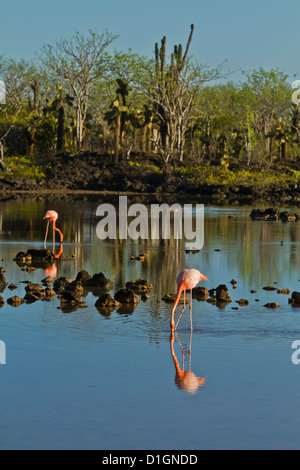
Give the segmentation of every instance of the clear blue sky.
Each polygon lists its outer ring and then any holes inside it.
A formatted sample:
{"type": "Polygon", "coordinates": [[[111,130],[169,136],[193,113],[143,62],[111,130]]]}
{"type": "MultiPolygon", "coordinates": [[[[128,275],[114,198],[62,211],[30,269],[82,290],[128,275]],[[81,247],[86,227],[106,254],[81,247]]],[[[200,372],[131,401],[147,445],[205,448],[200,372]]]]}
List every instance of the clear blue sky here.
{"type": "MultiPolygon", "coordinates": [[[[63,37],[70,38],[76,29],[84,34],[91,28],[101,33],[106,29],[120,36],[112,47],[122,51],[132,50],[142,55],[153,56],[155,42],[160,42],[161,38],[166,34],[168,52],[172,51],[174,44],[181,43],[185,45],[189,34],[191,22],[196,26],[190,53],[201,63],[215,66],[227,60],[229,69],[234,70],[241,68],[248,70],[260,67],[267,69],[279,68],[292,77],[300,78],[300,4],[299,0],[163,0],[8,0],[0,0],[0,54],[17,58],[33,59],[45,43],[54,44],[56,39],[63,37]]],[[[241,78],[238,73],[231,77],[235,79],[241,78]]]]}

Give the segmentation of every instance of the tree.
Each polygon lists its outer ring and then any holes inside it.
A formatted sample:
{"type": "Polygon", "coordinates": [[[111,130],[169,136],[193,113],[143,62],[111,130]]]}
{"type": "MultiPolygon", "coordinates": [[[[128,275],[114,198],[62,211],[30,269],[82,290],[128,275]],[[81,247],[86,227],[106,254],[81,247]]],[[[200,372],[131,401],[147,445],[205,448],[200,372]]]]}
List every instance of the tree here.
{"type": "Polygon", "coordinates": [[[55,47],[48,45],[44,46],[42,53],[42,62],[48,69],[54,73],[54,77],[65,82],[69,87],[74,96],[74,104],[76,108],[76,130],[77,150],[81,151],[83,140],[83,129],[87,114],[90,88],[93,82],[101,77],[103,73],[104,51],[117,37],[110,33],[106,30],[103,34],[99,34],[95,31],[89,30],[89,34],[86,38],[78,32],[69,40],[65,39],[56,42],[55,47]]]}
{"type": "MultiPolygon", "coordinates": [[[[16,124],[17,118],[28,104],[34,91],[32,86],[33,82],[33,78],[35,73],[34,69],[30,64],[23,60],[19,61],[13,60],[12,58],[6,59],[4,57],[0,57],[0,74],[6,86],[6,97],[5,104],[2,104],[0,108],[0,157],[2,169],[4,167],[4,144],[5,140],[16,124]]],[[[28,108],[25,114],[26,119],[31,112],[28,108]]]]}
{"type": "Polygon", "coordinates": [[[253,113],[253,124],[257,133],[261,135],[265,141],[265,151],[268,157],[272,154],[272,145],[276,132],[279,117],[285,121],[288,117],[292,107],[291,100],[290,87],[287,82],[287,75],[281,71],[272,69],[268,72],[261,68],[250,72],[246,73],[247,81],[241,85],[241,91],[245,98],[249,107],[250,113],[253,113]]]}
{"type": "Polygon", "coordinates": [[[154,74],[149,92],[149,98],[153,105],[160,124],[160,141],[159,148],[164,164],[164,170],[167,171],[176,151],[179,160],[183,161],[185,134],[199,90],[207,80],[219,77],[219,69],[213,70],[207,70],[203,67],[197,64],[191,64],[188,57],[189,50],[192,39],[194,28],[192,24],[184,55],[182,45],[174,46],[174,51],[171,55],[171,60],[167,64],[166,55],[166,36],[162,39],[160,48],[155,44],[155,59],[156,61],[154,74]]]}

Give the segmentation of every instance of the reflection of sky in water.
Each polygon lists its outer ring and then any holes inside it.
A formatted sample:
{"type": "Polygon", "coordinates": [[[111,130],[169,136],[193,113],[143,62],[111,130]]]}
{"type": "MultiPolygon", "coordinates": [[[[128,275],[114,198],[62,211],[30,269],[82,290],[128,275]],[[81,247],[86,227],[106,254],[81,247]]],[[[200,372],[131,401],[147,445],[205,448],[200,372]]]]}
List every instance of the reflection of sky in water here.
{"type": "Polygon", "coordinates": [[[300,338],[300,311],[288,303],[288,296],[262,290],[267,285],[300,291],[299,257],[300,223],[254,222],[249,218],[250,208],[205,207],[204,246],[200,253],[186,253],[184,244],[181,240],[101,241],[96,238],[96,209],[101,202],[57,200],[51,204],[40,201],[8,201],[0,205],[0,256],[7,280],[18,285],[15,291],[6,290],[1,294],[6,300],[14,295],[24,296],[26,286],[20,281],[40,282],[45,276],[44,270],[38,269],[31,274],[23,271],[12,260],[18,252],[33,248],[43,248],[45,228],[44,213],[51,208],[59,212],[58,226],[64,234],[64,257],[76,254],[75,261],[56,261],[57,275],[73,279],[84,268],[91,274],[102,272],[116,283],[113,293],[131,279],[145,278],[155,286],[148,302],[140,302],[130,315],[113,311],[109,316],[101,315],[95,307],[96,297],[90,291],[84,299],[88,308],[67,313],[58,310],[60,300],[24,305],[16,309],[6,305],[0,311],[0,340],[4,340],[7,348],[7,366],[0,366],[2,418],[3,428],[0,432],[0,447],[54,447],[118,449],[141,448],[164,449],[298,447],[297,432],[299,428],[297,393],[292,392],[299,387],[299,369],[291,363],[291,342],[300,338]],[[233,302],[223,309],[205,302],[193,301],[193,338],[190,344],[188,309],[179,325],[178,337],[171,344],[169,325],[171,305],[160,301],[164,294],[174,292],[176,274],[184,267],[200,269],[209,279],[203,286],[213,288],[225,282],[233,302]],[[265,308],[264,303],[277,301],[281,306],[275,311],[265,308]],[[142,253],[146,254],[145,261],[130,261],[130,256],[142,253]],[[235,301],[243,298],[250,300],[248,306],[240,307],[235,301]],[[183,391],[197,388],[197,380],[203,381],[196,394],[183,391]],[[233,278],[237,280],[236,289],[229,283],[233,278]],[[23,428],[29,430],[24,437],[23,428]],[[191,346],[190,364],[188,351],[191,346]]]}

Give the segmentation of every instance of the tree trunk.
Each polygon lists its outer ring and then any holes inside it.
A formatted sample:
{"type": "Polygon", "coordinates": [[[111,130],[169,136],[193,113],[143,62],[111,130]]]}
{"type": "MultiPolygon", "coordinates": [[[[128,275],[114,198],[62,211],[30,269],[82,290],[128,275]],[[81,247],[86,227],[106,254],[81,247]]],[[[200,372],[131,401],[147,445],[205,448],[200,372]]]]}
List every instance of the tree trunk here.
{"type": "Polygon", "coordinates": [[[146,124],[141,127],[140,142],[140,152],[143,152],[144,154],[146,147],[146,138],[147,126],[146,124]]]}
{"type": "Polygon", "coordinates": [[[63,152],[64,150],[65,139],[64,138],[64,122],[65,118],[64,105],[63,94],[61,89],[60,92],[60,97],[59,104],[58,117],[57,138],[57,153],[63,152]]]}
{"type": "Polygon", "coordinates": [[[282,161],[286,161],[287,155],[287,142],[284,140],[282,140],[280,146],[280,160],[282,161]]]}
{"type": "Polygon", "coordinates": [[[251,133],[251,129],[249,125],[248,128],[248,133],[246,138],[246,142],[247,160],[247,165],[249,166],[251,161],[252,155],[252,150],[251,133]]]}
{"type": "Polygon", "coordinates": [[[183,135],[181,122],[179,120],[178,127],[178,137],[177,135],[178,140],[177,144],[178,154],[178,158],[180,162],[183,162],[183,135]]]}
{"type": "Polygon", "coordinates": [[[152,149],[152,118],[148,124],[147,129],[147,140],[146,151],[150,153],[152,149]]]}
{"type": "Polygon", "coordinates": [[[122,115],[118,114],[116,119],[115,142],[114,159],[114,163],[118,163],[119,159],[120,138],[121,124],[121,116],[122,115]]]}
{"type": "Polygon", "coordinates": [[[79,151],[82,149],[83,131],[83,118],[82,114],[81,107],[82,106],[78,105],[77,112],[76,132],[77,148],[78,152],[79,151]]]}
{"type": "Polygon", "coordinates": [[[6,172],[4,164],[4,148],[3,143],[4,142],[0,141],[0,168],[5,172],[6,172]]]}

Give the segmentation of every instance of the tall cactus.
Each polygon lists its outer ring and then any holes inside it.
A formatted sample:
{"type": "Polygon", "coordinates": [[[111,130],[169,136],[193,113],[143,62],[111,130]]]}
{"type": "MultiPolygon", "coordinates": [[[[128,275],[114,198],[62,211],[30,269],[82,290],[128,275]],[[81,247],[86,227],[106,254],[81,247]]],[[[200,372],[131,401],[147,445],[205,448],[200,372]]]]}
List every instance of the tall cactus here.
{"type": "Polygon", "coordinates": [[[156,110],[159,117],[160,134],[162,151],[165,153],[167,161],[171,158],[176,140],[177,144],[177,152],[181,161],[183,157],[183,144],[184,134],[181,123],[180,108],[177,104],[179,97],[183,70],[187,64],[188,54],[194,30],[194,26],[192,23],[189,37],[184,54],[182,44],[174,45],[174,51],[171,56],[171,62],[167,67],[166,62],[166,36],[162,37],[160,49],[157,43],[155,45],[155,83],[155,95],[156,110]],[[177,135],[174,137],[174,128],[176,128],[177,135]]]}

